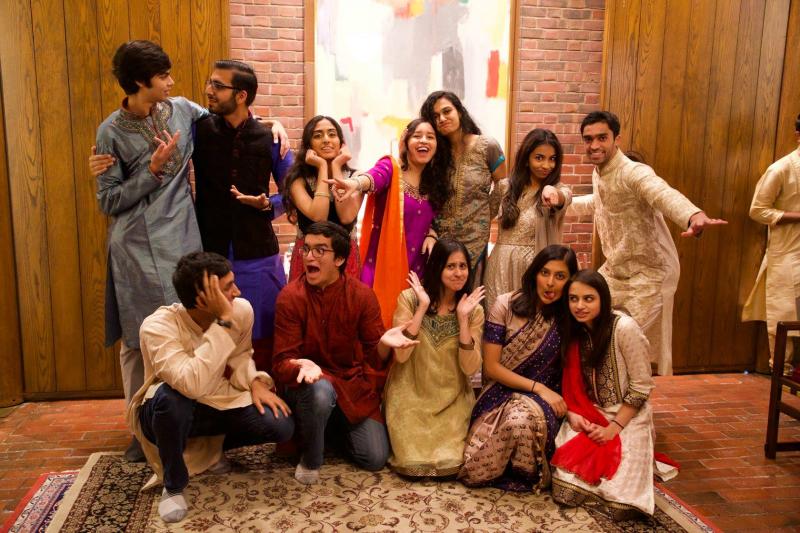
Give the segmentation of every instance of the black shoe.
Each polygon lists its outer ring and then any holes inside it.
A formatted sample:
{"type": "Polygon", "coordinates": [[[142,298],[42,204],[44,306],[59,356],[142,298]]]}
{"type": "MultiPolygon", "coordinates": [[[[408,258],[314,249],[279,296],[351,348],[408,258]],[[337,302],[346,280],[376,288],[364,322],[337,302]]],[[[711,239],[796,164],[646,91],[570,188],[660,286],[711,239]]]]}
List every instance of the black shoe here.
{"type": "Polygon", "coordinates": [[[146,459],[140,443],[134,436],[124,454],[125,458],[128,462],[144,462],[146,459]]]}

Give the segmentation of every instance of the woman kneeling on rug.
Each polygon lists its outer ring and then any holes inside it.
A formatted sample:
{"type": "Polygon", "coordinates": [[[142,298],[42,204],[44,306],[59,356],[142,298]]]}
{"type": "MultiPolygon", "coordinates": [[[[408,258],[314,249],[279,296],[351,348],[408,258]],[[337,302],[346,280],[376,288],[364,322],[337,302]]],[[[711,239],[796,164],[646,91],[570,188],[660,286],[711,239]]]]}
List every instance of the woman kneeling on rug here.
{"type": "Polygon", "coordinates": [[[555,449],[555,436],[559,427],[559,420],[566,412],[566,405],[560,395],[562,338],[559,323],[563,321],[565,311],[561,303],[563,287],[578,268],[576,256],[570,248],[552,244],[539,252],[523,275],[521,289],[498,296],[487,321],[483,347],[485,384],[472,413],[472,423],[464,453],[464,465],[458,476],[466,485],[475,486],[491,483],[507,490],[540,490],[549,486],[551,477],[548,461],[555,449]]]}
{"type": "MultiPolygon", "coordinates": [[[[553,468],[553,499],[559,503],[571,506],[592,503],[602,504],[615,520],[624,520],[654,513],[654,427],[648,397],[654,386],[651,372],[648,342],[634,318],[612,311],[608,285],[599,273],[583,269],[571,280],[566,289],[571,319],[567,328],[568,346],[563,377],[564,396],[568,407],[567,417],[556,439],[557,450],[551,461],[553,468]]],[[[658,471],[663,478],[675,475],[677,469],[659,462],[658,471]]]]}
{"type": "Polygon", "coordinates": [[[404,331],[407,335],[420,341],[414,348],[394,349],[394,359],[385,388],[384,399],[385,414],[393,455],[389,460],[390,468],[399,473],[410,477],[455,475],[461,466],[470,413],[475,400],[469,377],[480,369],[481,362],[480,341],[483,331],[484,313],[480,303],[484,296],[483,286],[468,294],[472,279],[469,253],[462,243],[449,239],[441,239],[434,245],[422,282],[413,270],[408,273],[409,288],[400,293],[393,319],[394,324],[410,323],[404,331]]]}

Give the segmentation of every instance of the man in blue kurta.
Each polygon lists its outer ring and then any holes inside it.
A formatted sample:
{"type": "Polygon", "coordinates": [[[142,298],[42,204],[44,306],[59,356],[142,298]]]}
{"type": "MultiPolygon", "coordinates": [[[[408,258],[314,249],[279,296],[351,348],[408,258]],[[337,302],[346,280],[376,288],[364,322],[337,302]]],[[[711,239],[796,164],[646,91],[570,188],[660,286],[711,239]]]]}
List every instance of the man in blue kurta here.
{"type": "MultiPolygon", "coordinates": [[[[189,161],[193,150],[191,130],[193,122],[209,114],[204,108],[182,97],[170,98],[169,94],[174,82],[170,75],[171,61],[160,46],[148,41],[132,41],[119,46],[113,60],[113,72],[126,94],[120,109],[112,113],[98,128],[96,140],[97,152],[114,155],[114,164],[97,178],[97,195],[101,211],[113,217],[108,230],[108,263],[106,293],[106,344],[110,345],[122,338],[120,359],[126,403],[143,383],[143,365],[139,342],[139,329],[143,320],[161,306],[178,300],[171,282],[172,273],[179,258],[188,253],[201,250],[201,241],[187,178],[189,161]]],[[[130,459],[141,459],[141,452],[135,440],[126,454],[130,459]]]]}

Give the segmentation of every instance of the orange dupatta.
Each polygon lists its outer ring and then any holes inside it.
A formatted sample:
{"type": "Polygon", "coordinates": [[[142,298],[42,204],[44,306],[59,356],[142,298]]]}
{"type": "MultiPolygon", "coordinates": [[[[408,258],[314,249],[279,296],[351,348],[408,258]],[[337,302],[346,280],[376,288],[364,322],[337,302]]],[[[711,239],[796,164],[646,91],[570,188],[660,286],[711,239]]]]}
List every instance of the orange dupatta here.
{"type": "Polygon", "coordinates": [[[377,224],[380,229],[378,246],[375,261],[375,274],[372,288],[378,300],[384,325],[387,329],[392,327],[392,318],[400,292],[408,287],[407,280],[409,269],[403,220],[404,198],[401,186],[401,171],[396,160],[390,156],[392,164],[392,176],[386,197],[382,220],[374,221],[376,202],[375,195],[369,195],[366,204],[359,247],[361,255],[361,263],[365,264],[373,228],[377,224]]]}

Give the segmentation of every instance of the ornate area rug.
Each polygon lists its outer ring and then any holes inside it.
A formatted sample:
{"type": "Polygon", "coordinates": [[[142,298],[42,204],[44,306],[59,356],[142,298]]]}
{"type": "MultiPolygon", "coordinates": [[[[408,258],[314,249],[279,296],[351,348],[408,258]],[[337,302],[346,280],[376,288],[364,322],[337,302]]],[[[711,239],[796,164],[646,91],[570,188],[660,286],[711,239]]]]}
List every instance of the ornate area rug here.
{"type": "Polygon", "coordinates": [[[120,454],[95,453],[84,467],[56,513],[48,530],[67,532],[89,531],[166,532],[170,531],[223,532],[464,532],[652,532],[715,531],[679,502],[660,490],[657,495],[658,508],[652,520],[614,523],[597,510],[561,508],[547,494],[515,493],[490,488],[469,489],[455,481],[411,481],[385,470],[375,473],[359,470],[337,457],[328,457],[321,473],[321,483],[306,487],[293,480],[293,464],[272,455],[273,446],[242,448],[227,455],[234,464],[234,472],[224,475],[200,475],[192,479],[185,493],[191,506],[188,517],[178,524],[165,525],[157,515],[157,500],[160,490],[139,491],[152,473],[146,465],[126,463],[120,454]]]}
{"type": "Polygon", "coordinates": [[[64,495],[74,482],[78,474],[77,470],[68,472],[42,474],[19,503],[14,512],[6,521],[0,529],[1,532],[16,533],[35,533],[44,532],[49,524],[64,495]]]}

